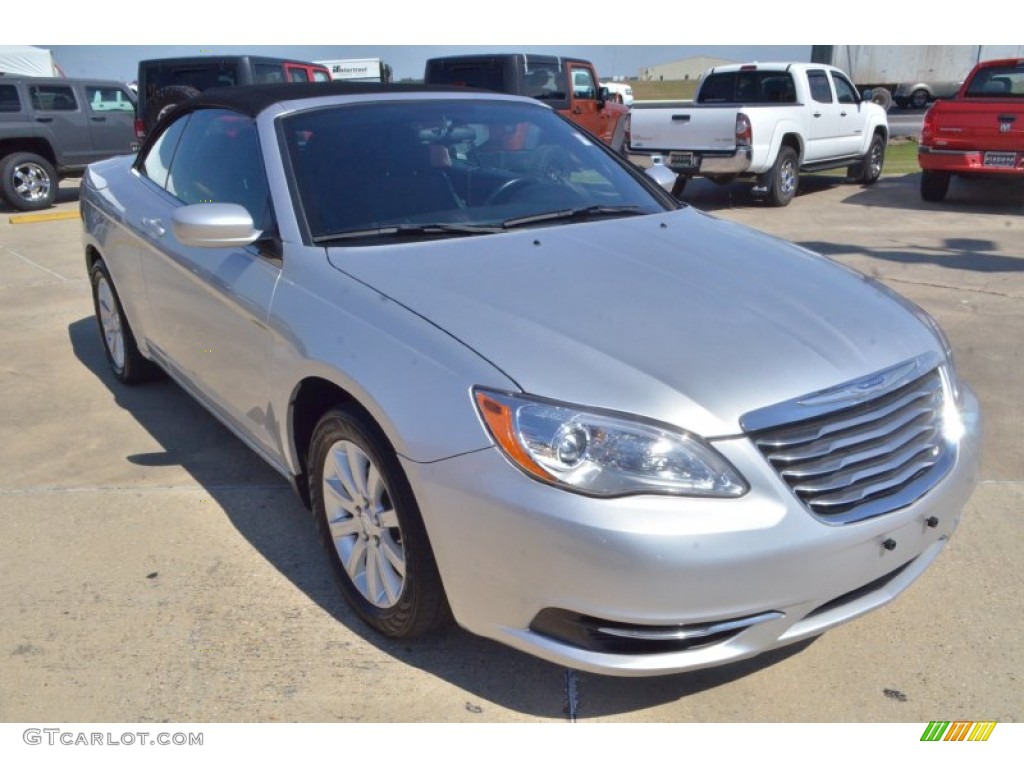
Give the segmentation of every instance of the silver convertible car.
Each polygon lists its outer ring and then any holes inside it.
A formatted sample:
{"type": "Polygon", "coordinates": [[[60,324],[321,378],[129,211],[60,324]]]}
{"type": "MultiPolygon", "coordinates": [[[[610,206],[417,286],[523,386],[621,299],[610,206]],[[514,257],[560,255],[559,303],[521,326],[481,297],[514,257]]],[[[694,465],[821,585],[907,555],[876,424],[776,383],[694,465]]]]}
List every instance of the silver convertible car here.
{"type": "Polygon", "coordinates": [[[981,423],[976,396],[956,375],[949,343],[929,315],[878,283],[803,249],[679,204],[643,173],[538,101],[477,91],[332,83],[209,90],[165,118],[138,155],[91,165],[81,187],[85,255],[100,333],[113,375],[126,385],[167,373],[291,482],[309,508],[353,613],[386,636],[408,639],[449,622],[561,665],[615,675],[665,674],[729,662],[808,638],[887,603],[915,581],[943,550],[977,481],[981,423]]]}

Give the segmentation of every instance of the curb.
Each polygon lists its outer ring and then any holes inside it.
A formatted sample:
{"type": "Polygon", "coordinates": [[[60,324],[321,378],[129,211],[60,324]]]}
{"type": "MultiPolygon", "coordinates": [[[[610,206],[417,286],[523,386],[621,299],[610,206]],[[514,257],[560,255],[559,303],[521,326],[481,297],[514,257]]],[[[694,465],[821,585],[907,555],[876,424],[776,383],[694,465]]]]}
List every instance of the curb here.
{"type": "Polygon", "coordinates": [[[34,223],[46,221],[63,220],[75,219],[79,218],[79,213],[76,209],[75,211],[63,211],[17,215],[10,217],[9,222],[11,225],[17,224],[34,223]]]}

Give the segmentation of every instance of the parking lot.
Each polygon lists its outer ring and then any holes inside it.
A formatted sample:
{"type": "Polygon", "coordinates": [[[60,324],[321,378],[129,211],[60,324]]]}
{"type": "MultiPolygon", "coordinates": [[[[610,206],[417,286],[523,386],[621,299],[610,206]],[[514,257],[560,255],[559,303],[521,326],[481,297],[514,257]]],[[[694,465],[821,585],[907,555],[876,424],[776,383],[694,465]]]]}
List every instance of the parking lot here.
{"type": "MultiPolygon", "coordinates": [[[[283,480],[171,382],[124,389],[109,375],[95,325],[76,218],[12,224],[15,212],[0,206],[0,436],[0,574],[6,598],[0,603],[0,718],[8,722],[528,722],[565,720],[635,722],[992,720],[1006,722],[1024,719],[1024,652],[1020,643],[1024,485],[1024,414],[1024,204],[1019,187],[955,182],[944,205],[921,203],[917,175],[887,176],[869,190],[832,176],[807,177],[791,206],[774,210],[751,201],[747,186],[690,182],[683,200],[718,216],[771,232],[880,279],[934,314],[951,338],[961,375],[981,397],[986,423],[983,478],[950,545],[930,570],[893,604],[815,640],[733,666],[662,678],[622,679],[570,672],[454,628],[413,644],[386,641],[366,630],[338,594],[304,508],[283,480]]],[[[77,210],[77,188],[65,182],[53,212],[77,210]]]]}

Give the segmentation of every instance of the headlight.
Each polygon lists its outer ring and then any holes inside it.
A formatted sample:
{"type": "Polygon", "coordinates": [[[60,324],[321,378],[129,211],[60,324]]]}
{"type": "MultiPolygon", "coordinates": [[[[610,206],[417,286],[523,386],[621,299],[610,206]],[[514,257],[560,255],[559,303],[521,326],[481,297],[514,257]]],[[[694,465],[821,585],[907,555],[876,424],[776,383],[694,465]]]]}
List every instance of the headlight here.
{"type": "Polygon", "coordinates": [[[534,478],[582,493],[603,496],[619,496],[646,493],[722,497],[739,497],[748,490],[745,481],[723,456],[699,437],[626,416],[582,409],[571,405],[550,402],[519,395],[477,389],[473,392],[477,408],[493,439],[513,464],[534,478]]]}

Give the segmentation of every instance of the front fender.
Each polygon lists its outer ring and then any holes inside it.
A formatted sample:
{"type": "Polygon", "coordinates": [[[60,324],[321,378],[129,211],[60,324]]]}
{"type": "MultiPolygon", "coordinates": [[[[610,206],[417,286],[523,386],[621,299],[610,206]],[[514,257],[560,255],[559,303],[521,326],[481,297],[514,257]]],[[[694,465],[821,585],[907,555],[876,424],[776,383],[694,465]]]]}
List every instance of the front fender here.
{"type": "MultiPolygon", "coordinates": [[[[301,258],[285,256],[286,272],[275,294],[269,320],[273,339],[268,369],[271,380],[271,404],[276,414],[289,414],[296,390],[305,379],[315,378],[330,382],[353,398],[372,416],[400,455],[417,462],[431,462],[490,446],[490,440],[480,423],[469,391],[475,385],[516,390],[516,383],[473,350],[407,308],[329,265],[323,249],[304,248],[301,258]]],[[[286,447],[285,460],[296,474],[302,465],[292,438],[291,418],[279,418],[280,444],[286,447]]]]}

